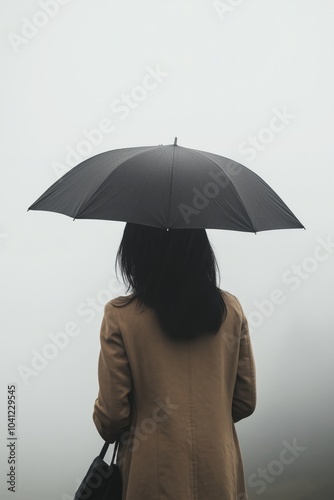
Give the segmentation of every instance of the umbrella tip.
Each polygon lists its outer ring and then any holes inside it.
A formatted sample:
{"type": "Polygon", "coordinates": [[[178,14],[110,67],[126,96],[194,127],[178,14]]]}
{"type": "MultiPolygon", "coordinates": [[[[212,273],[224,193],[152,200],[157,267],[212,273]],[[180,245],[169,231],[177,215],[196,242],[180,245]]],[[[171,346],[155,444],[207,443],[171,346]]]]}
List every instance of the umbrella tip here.
{"type": "Polygon", "coordinates": [[[177,137],[175,137],[174,142],[174,146],[177,145],[177,137]]]}

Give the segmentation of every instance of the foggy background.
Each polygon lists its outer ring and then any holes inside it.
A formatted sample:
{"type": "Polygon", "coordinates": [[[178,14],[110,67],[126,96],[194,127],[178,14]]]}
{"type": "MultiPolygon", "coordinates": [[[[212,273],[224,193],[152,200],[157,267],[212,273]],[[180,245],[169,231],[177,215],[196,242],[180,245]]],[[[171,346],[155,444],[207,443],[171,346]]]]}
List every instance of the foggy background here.
{"type": "Polygon", "coordinates": [[[328,500],[334,493],[333,464],[334,427],[333,398],[333,273],[334,269],[333,184],[333,93],[334,3],[329,0],[264,1],[214,0],[117,2],[80,0],[1,2],[1,142],[0,251],[1,273],[1,447],[0,451],[1,499],[32,500],[70,500],[103,442],[91,418],[98,389],[97,371],[100,326],[105,302],[126,292],[126,287],[116,279],[114,265],[125,222],[72,219],[61,214],[26,210],[62,174],[84,159],[110,149],[173,143],[176,135],[179,145],[211,152],[232,158],[256,172],[278,193],[307,229],[283,230],[255,234],[218,230],[206,230],[220,266],[221,288],[237,295],[249,320],[257,371],[258,402],[254,415],[236,424],[250,500],[328,500]],[[17,419],[16,494],[7,491],[7,384],[16,384],[17,419]],[[68,345],[56,349],[52,338],[61,331],[68,345]],[[45,351],[50,357],[35,361],[45,351]]]}

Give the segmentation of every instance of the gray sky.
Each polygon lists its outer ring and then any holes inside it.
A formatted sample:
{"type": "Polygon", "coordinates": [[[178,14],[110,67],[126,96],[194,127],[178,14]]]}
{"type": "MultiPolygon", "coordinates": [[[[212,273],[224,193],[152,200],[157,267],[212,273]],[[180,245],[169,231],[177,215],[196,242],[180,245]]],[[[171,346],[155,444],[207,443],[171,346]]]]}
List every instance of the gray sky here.
{"type": "Polygon", "coordinates": [[[176,135],[179,145],[217,153],[240,162],[264,178],[304,224],[307,230],[284,230],[251,234],[214,230],[207,230],[222,272],[220,287],[238,296],[249,320],[257,369],[258,405],[254,415],[236,425],[243,456],[250,500],[327,500],[333,496],[334,483],[332,471],[334,436],[333,391],[332,387],[334,234],[333,217],[333,85],[334,3],[328,0],[316,4],[308,0],[287,1],[150,1],[117,3],[106,1],[28,1],[3,3],[1,24],[3,77],[1,81],[1,208],[0,229],[2,368],[1,402],[1,499],[13,498],[6,486],[7,462],[7,384],[16,383],[17,411],[16,500],[67,500],[72,495],[102,443],[92,420],[93,403],[97,395],[97,363],[103,304],[126,291],[114,276],[114,261],[125,223],[120,222],[75,220],[59,214],[26,210],[60,176],[85,158],[106,150],[134,146],[172,144],[176,135]],[[61,331],[66,345],[56,348],[54,340],[61,331]],[[37,359],[49,343],[49,358],[37,359]],[[52,472],[50,464],[64,464],[52,472]]]}

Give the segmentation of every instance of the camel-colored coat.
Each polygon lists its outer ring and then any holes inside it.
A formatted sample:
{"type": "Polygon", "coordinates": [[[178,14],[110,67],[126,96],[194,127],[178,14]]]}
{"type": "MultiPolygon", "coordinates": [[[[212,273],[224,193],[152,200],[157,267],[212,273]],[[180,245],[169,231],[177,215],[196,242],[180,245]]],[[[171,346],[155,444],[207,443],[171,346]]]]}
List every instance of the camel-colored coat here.
{"type": "Polygon", "coordinates": [[[233,294],[223,291],[227,308],[227,316],[217,335],[205,335],[197,340],[178,344],[168,338],[158,325],[154,310],[149,308],[141,313],[136,308],[137,300],[122,308],[116,306],[125,298],[119,297],[108,302],[105,306],[100,335],[101,348],[98,365],[99,393],[94,405],[93,419],[99,433],[104,440],[113,444],[123,431],[116,461],[120,468],[123,480],[123,500],[247,500],[243,464],[234,423],[251,415],[255,409],[256,399],[255,367],[246,317],[238,300],[233,294]]]}

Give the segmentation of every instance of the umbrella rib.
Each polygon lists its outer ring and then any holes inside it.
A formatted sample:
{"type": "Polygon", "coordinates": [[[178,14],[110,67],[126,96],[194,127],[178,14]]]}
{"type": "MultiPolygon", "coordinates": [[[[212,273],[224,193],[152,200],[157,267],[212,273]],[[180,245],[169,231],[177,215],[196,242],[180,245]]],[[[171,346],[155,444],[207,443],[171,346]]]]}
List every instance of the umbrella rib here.
{"type": "Polygon", "coordinates": [[[89,199],[84,201],[79,211],[75,214],[74,220],[80,215],[81,215],[83,211],[87,209],[87,208],[103,185],[109,178],[112,173],[118,168],[123,166],[128,161],[133,159],[135,157],[134,156],[143,154],[155,148],[160,147],[158,146],[152,146],[143,151],[136,153],[134,153],[131,157],[126,159],[124,162],[119,165],[111,172],[107,175],[107,176],[96,189],[94,193],[91,195],[89,199]],[[83,206],[84,202],[86,206],[83,206]]]}
{"type": "Polygon", "coordinates": [[[169,204],[167,218],[167,226],[169,229],[170,216],[171,198],[172,189],[173,177],[174,158],[175,156],[175,147],[173,148],[173,152],[171,166],[171,179],[169,195],[169,204]]]}
{"type": "MultiPolygon", "coordinates": [[[[250,223],[252,228],[253,228],[254,232],[256,232],[256,230],[252,221],[248,213],[245,205],[230,177],[228,177],[231,183],[237,196],[245,211],[245,213],[250,223]]],[[[216,165],[219,169],[223,171],[219,164],[218,165],[215,161],[208,157],[202,152],[198,150],[193,150],[193,152],[197,153],[201,156],[203,156],[210,161],[216,165]]]]}

